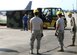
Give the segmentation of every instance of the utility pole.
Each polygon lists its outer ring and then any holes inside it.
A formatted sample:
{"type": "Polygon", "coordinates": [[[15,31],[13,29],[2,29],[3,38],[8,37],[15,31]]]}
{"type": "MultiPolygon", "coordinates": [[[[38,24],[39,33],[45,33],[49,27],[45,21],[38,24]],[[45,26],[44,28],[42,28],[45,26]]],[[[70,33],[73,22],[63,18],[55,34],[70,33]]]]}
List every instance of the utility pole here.
{"type": "Polygon", "coordinates": [[[76,12],[77,10],[77,0],[76,1],[76,12]]]}
{"type": "MultiPolygon", "coordinates": [[[[77,21],[77,0],[76,0],[76,21],[77,21]]],[[[77,28],[77,22],[76,22],[76,28],[77,28]]],[[[77,30],[77,29],[76,30],[77,30]]]]}
{"type": "Polygon", "coordinates": [[[72,4],[73,10],[74,12],[74,4],[72,4]]]}
{"type": "Polygon", "coordinates": [[[77,9],[77,0],[76,1],[76,11],[77,9]]]}

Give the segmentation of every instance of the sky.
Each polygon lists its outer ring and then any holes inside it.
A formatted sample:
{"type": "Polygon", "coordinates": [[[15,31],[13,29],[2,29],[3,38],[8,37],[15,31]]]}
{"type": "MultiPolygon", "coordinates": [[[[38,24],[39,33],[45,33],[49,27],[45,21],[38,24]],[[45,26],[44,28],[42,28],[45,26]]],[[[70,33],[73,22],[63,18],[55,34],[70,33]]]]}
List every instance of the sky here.
{"type": "Polygon", "coordinates": [[[27,5],[29,1],[32,1],[32,9],[35,9],[39,7],[61,7],[63,9],[68,10],[72,10],[74,9],[72,8],[77,9],[76,0],[4,0],[0,0],[0,10],[20,10],[25,9],[25,8],[27,5]]]}

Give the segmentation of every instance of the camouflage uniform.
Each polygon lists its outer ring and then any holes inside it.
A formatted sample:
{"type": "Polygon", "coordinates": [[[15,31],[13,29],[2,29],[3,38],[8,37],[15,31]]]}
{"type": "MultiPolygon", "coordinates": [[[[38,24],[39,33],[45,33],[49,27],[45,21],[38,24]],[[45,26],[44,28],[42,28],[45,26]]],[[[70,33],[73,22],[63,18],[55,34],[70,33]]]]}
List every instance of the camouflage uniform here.
{"type": "Polygon", "coordinates": [[[63,18],[59,18],[56,22],[56,28],[58,24],[58,29],[55,31],[58,33],[57,37],[62,51],[63,49],[63,47],[64,43],[63,45],[64,35],[64,19],[63,18]]]}
{"type": "Polygon", "coordinates": [[[61,47],[62,50],[64,45],[63,43],[64,37],[64,31],[59,30],[58,33],[58,37],[57,35],[59,43],[61,47]]]}
{"type": "Polygon", "coordinates": [[[72,35],[72,44],[74,45],[75,44],[76,34],[76,29],[75,18],[73,16],[70,21],[71,25],[71,29],[72,35]]]}
{"type": "Polygon", "coordinates": [[[31,44],[30,42],[31,46],[31,50],[34,49],[34,42],[36,38],[37,40],[37,47],[35,48],[40,49],[40,43],[42,36],[41,35],[41,31],[40,30],[36,30],[32,32],[32,36],[30,40],[31,40],[31,44]]]}

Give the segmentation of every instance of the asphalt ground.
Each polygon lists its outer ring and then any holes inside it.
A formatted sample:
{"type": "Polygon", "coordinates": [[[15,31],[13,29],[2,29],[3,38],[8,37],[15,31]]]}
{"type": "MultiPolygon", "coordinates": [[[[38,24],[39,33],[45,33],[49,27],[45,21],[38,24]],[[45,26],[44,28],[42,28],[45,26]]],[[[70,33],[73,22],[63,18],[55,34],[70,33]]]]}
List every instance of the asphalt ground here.
{"type": "MultiPolygon", "coordinates": [[[[30,52],[30,44],[31,32],[29,31],[21,31],[20,29],[16,29],[4,28],[5,29],[0,28],[0,55],[31,55],[30,52]]],[[[44,35],[41,41],[41,47],[40,51],[41,55],[77,55],[77,37],[76,40],[76,46],[72,47],[68,46],[71,44],[72,38],[70,31],[71,30],[65,30],[64,46],[64,48],[65,51],[63,52],[58,52],[59,48],[60,49],[58,41],[56,36],[54,35],[55,31],[56,30],[44,30],[43,33],[44,31],[44,35]]],[[[35,45],[34,54],[32,55],[37,55],[36,52],[36,42],[35,40],[35,45]]]]}

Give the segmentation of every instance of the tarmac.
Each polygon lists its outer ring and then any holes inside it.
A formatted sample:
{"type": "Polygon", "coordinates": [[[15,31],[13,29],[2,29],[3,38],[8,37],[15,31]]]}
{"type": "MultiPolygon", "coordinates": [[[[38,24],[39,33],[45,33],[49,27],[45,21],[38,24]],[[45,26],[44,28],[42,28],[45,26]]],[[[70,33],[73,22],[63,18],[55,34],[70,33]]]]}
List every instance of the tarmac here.
{"type": "MultiPolygon", "coordinates": [[[[19,29],[12,29],[5,27],[0,27],[0,55],[31,55],[29,51],[30,51],[30,47],[29,43],[30,43],[31,32],[29,31],[22,31],[19,29]]],[[[71,35],[69,31],[70,30],[65,30],[65,35],[64,46],[64,50],[66,51],[62,52],[58,52],[59,48],[60,50],[59,45],[57,39],[54,35],[55,31],[56,30],[44,30],[44,36],[41,42],[41,47],[40,51],[41,55],[77,55],[77,37],[76,40],[76,46],[71,47],[69,46],[71,43],[71,36],[70,38],[71,35]]],[[[34,54],[32,55],[38,55],[36,53],[36,49],[34,49],[34,54]]]]}

